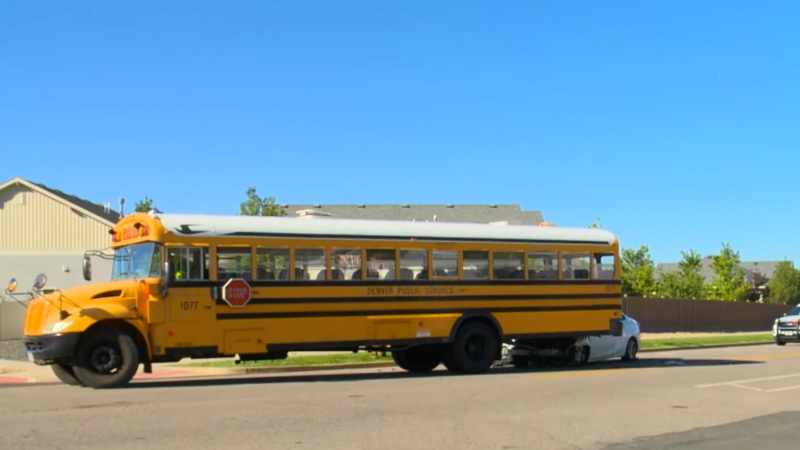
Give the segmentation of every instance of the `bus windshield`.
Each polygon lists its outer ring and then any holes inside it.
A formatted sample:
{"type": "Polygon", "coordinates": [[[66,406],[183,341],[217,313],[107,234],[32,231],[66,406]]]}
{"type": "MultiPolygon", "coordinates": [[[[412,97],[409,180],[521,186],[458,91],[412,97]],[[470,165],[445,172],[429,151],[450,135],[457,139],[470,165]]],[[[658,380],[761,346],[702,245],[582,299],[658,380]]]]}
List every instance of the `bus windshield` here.
{"type": "Polygon", "coordinates": [[[116,249],[114,253],[114,257],[112,269],[112,280],[119,280],[135,278],[140,278],[157,277],[161,276],[161,245],[153,242],[146,242],[116,249]]]}

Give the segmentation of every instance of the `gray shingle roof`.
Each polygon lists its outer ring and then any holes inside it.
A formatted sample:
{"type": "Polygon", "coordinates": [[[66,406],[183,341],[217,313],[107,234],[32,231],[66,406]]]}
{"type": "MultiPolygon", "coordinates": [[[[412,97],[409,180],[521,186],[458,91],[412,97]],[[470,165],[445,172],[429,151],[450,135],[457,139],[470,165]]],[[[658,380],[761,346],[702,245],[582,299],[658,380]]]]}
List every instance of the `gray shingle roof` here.
{"type": "Polygon", "coordinates": [[[111,209],[106,211],[104,206],[89,201],[63,192],[59,190],[48,187],[40,183],[32,183],[37,186],[66,201],[82,208],[112,223],[116,223],[121,218],[118,212],[111,209]]]}
{"type": "MultiPolygon", "coordinates": [[[[768,285],[774,274],[776,267],[782,261],[742,261],[739,266],[744,269],[746,279],[752,272],[757,271],[769,278],[768,285]]],[[[707,283],[713,282],[714,277],[714,273],[711,267],[711,257],[704,257],[702,261],[701,273],[704,277],[707,283]]],[[[668,273],[679,269],[678,263],[661,263],[656,265],[656,269],[668,273]]]]}
{"type": "Polygon", "coordinates": [[[520,205],[458,204],[451,205],[443,204],[369,204],[363,205],[333,204],[331,205],[282,205],[288,216],[295,216],[298,211],[307,210],[329,214],[333,217],[356,219],[434,221],[455,222],[484,223],[506,221],[510,224],[538,225],[544,221],[543,214],[539,211],[523,211],[520,205]]]}

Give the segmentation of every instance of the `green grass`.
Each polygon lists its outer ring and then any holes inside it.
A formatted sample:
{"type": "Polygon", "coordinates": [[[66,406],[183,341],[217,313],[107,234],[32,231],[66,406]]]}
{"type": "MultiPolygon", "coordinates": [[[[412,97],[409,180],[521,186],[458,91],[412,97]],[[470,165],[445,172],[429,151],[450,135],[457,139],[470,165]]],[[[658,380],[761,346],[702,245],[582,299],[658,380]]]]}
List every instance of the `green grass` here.
{"type": "MultiPolygon", "coordinates": [[[[241,367],[276,367],[299,366],[317,366],[347,364],[356,364],[386,362],[393,362],[390,353],[385,357],[373,357],[370,353],[360,352],[355,354],[350,353],[292,356],[282,360],[250,361],[237,365],[231,360],[212,360],[187,363],[181,366],[218,368],[241,367]]],[[[771,342],[773,338],[771,333],[753,333],[755,334],[728,335],[701,337],[671,338],[649,339],[643,340],[641,348],[646,349],[694,346],[708,346],[729,344],[771,342]]]]}
{"type": "Polygon", "coordinates": [[[707,346],[731,344],[771,342],[773,338],[771,333],[756,333],[752,334],[728,335],[678,338],[663,338],[642,340],[641,349],[669,348],[672,347],[698,346],[707,346]]]}

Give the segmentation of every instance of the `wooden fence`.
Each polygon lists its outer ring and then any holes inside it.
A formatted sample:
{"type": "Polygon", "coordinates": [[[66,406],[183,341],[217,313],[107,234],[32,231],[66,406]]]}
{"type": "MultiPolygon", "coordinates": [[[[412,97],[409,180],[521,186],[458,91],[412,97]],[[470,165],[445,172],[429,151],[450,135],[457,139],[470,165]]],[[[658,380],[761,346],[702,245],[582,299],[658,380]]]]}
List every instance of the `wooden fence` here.
{"type": "Polygon", "coordinates": [[[743,302],[662,298],[624,297],[623,302],[623,311],[638,321],[642,332],[726,332],[749,331],[770,331],[774,320],[790,310],[794,305],[771,304],[743,302]]]}

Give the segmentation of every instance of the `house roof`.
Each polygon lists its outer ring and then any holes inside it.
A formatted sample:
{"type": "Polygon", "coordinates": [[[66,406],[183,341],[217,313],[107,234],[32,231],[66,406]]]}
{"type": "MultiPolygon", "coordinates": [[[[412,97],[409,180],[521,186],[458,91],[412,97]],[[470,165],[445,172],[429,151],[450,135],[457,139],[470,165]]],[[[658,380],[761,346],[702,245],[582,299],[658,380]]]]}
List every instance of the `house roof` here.
{"type": "Polygon", "coordinates": [[[425,221],[475,223],[506,222],[510,225],[518,224],[523,225],[538,225],[544,221],[543,214],[539,211],[523,211],[520,205],[506,204],[495,205],[483,204],[368,204],[361,205],[350,204],[310,205],[282,205],[288,216],[297,216],[300,211],[307,210],[330,214],[334,218],[356,219],[425,221]]]}
{"type": "Polygon", "coordinates": [[[44,184],[32,182],[19,177],[16,177],[0,185],[0,191],[8,187],[15,185],[23,185],[29,188],[53,199],[70,205],[81,211],[113,226],[121,217],[119,213],[111,209],[107,210],[104,206],[44,185],[44,184]]]}
{"type": "MultiPolygon", "coordinates": [[[[782,261],[743,261],[738,265],[743,268],[745,273],[745,278],[749,277],[752,273],[758,271],[769,279],[767,285],[772,278],[778,265],[782,261]]],[[[711,266],[712,258],[709,256],[702,259],[702,264],[700,272],[708,284],[714,280],[714,273],[711,266]]],[[[656,265],[656,269],[667,273],[679,270],[679,263],[661,263],[656,265]]]]}

